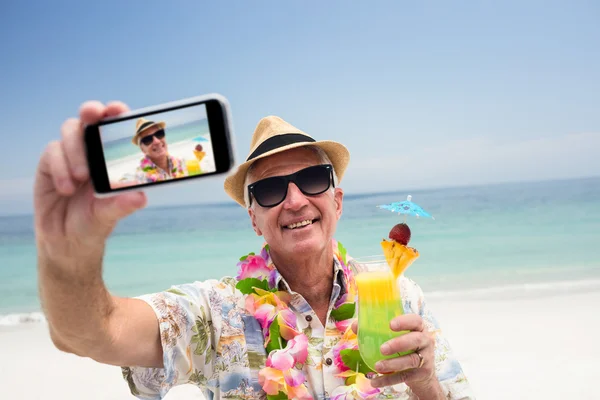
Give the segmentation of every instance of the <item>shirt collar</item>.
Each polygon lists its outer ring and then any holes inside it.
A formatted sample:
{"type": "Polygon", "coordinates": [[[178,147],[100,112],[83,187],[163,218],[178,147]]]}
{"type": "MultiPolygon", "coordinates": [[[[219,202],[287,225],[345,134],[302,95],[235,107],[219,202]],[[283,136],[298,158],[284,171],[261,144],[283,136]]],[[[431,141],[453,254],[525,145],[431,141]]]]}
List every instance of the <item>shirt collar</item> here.
{"type": "MultiPolygon", "coordinates": [[[[344,274],[343,269],[337,257],[333,257],[334,265],[333,264],[334,272],[333,282],[340,287],[338,298],[344,295],[347,291],[346,282],[344,278],[344,274]]],[[[292,295],[296,292],[292,291],[284,277],[280,273],[276,268],[276,271],[274,277],[275,286],[280,290],[285,291],[292,295]]]]}

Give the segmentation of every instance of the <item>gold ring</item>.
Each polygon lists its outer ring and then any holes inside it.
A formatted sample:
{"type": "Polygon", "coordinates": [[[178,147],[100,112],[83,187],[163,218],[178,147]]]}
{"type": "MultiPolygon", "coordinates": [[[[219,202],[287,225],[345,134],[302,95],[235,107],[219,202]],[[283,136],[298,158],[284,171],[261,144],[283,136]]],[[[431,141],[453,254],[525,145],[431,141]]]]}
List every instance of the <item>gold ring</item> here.
{"type": "Polygon", "coordinates": [[[419,356],[420,360],[420,364],[419,364],[418,368],[422,368],[422,367],[424,363],[424,358],[418,351],[414,352],[419,356]]]}

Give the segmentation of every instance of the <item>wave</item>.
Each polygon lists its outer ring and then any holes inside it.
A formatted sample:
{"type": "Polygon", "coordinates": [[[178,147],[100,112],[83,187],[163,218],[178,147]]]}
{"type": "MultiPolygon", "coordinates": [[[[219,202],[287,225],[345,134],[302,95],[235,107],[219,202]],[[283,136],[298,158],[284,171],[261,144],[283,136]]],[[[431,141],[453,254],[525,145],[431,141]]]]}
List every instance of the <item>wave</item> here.
{"type": "Polygon", "coordinates": [[[29,313],[19,313],[3,315],[0,315],[0,327],[5,326],[11,326],[31,324],[37,324],[46,322],[46,318],[42,312],[33,312],[29,313]]]}

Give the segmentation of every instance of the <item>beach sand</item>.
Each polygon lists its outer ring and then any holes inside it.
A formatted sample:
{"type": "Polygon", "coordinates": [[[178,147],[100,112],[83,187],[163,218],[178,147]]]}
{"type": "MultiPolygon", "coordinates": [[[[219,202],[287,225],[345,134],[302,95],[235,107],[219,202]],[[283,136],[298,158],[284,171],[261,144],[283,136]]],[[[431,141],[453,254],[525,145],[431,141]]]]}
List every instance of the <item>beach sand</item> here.
{"type": "MultiPolygon", "coordinates": [[[[599,390],[596,386],[597,362],[600,358],[600,321],[595,305],[600,304],[600,291],[595,290],[583,293],[500,299],[496,296],[489,300],[465,297],[460,299],[431,298],[428,302],[461,363],[478,399],[597,399],[599,390]]],[[[4,362],[0,379],[4,399],[120,400],[133,399],[118,367],[102,365],[91,360],[60,352],[51,343],[44,323],[0,327],[0,349],[4,362]]],[[[185,385],[171,390],[166,400],[203,399],[197,388],[185,385]]]]}
{"type": "MultiPolygon", "coordinates": [[[[186,140],[178,142],[172,144],[168,144],[168,151],[170,155],[178,158],[191,159],[196,159],[193,151],[195,146],[198,144],[202,145],[203,150],[206,154],[200,163],[201,170],[207,172],[213,172],[215,169],[215,162],[213,154],[212,144],[209,140],[203,141],[186,140]]],[[[107,164],[108,175],[111,182],[117,182],[124,175],[128,173],[134,173],[144,155],[140,152],[139,154],[112,161],[107,164]]]]}

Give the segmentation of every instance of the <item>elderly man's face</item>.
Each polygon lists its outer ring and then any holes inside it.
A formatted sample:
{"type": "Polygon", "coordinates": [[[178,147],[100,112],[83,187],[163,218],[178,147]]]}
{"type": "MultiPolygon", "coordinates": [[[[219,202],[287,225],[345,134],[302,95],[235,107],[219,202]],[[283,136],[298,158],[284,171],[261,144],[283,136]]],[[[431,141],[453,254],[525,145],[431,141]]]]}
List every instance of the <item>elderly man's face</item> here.
{"type": "MultiPolygon", "coordinates": [[[[284,201],[275,207],[267,208],[262,207],[254,201],[249,211],[253,227],[256,233],[263,236],[273,251],[288,255],[294,253],[300,255],[304,253],[324,250],[325,246],[330,246],[330,241],[333,236],[342,211],[343,190],[336,187],[334,192],[328,190],[324,193],[314,196],[305,196],[294,183],[289,183],[287,195],[284,201]],[[290,228],[290,225],[309,219],[313,223],[299,228],[290,228]]],[[[320,164],[318,156],[309,150],[300,148],[276,154],[257,161],[251,176],[251,183],[272,176],[288,175],[304,168],[320,164]]]]}
{"type": "Polygon", "coordinates": [[[167,147],[166,136],[159,140],[156,136],[152,137],[152,142],[147,145],[141,142],[142,138],[151,136],[155,133],[162,129],[158,126],[153,126],[142,133],[139,138],[140,142],[140,147],[143,153],[153,159],[157,159],[166,156],[167,152],[167,147]]]}

